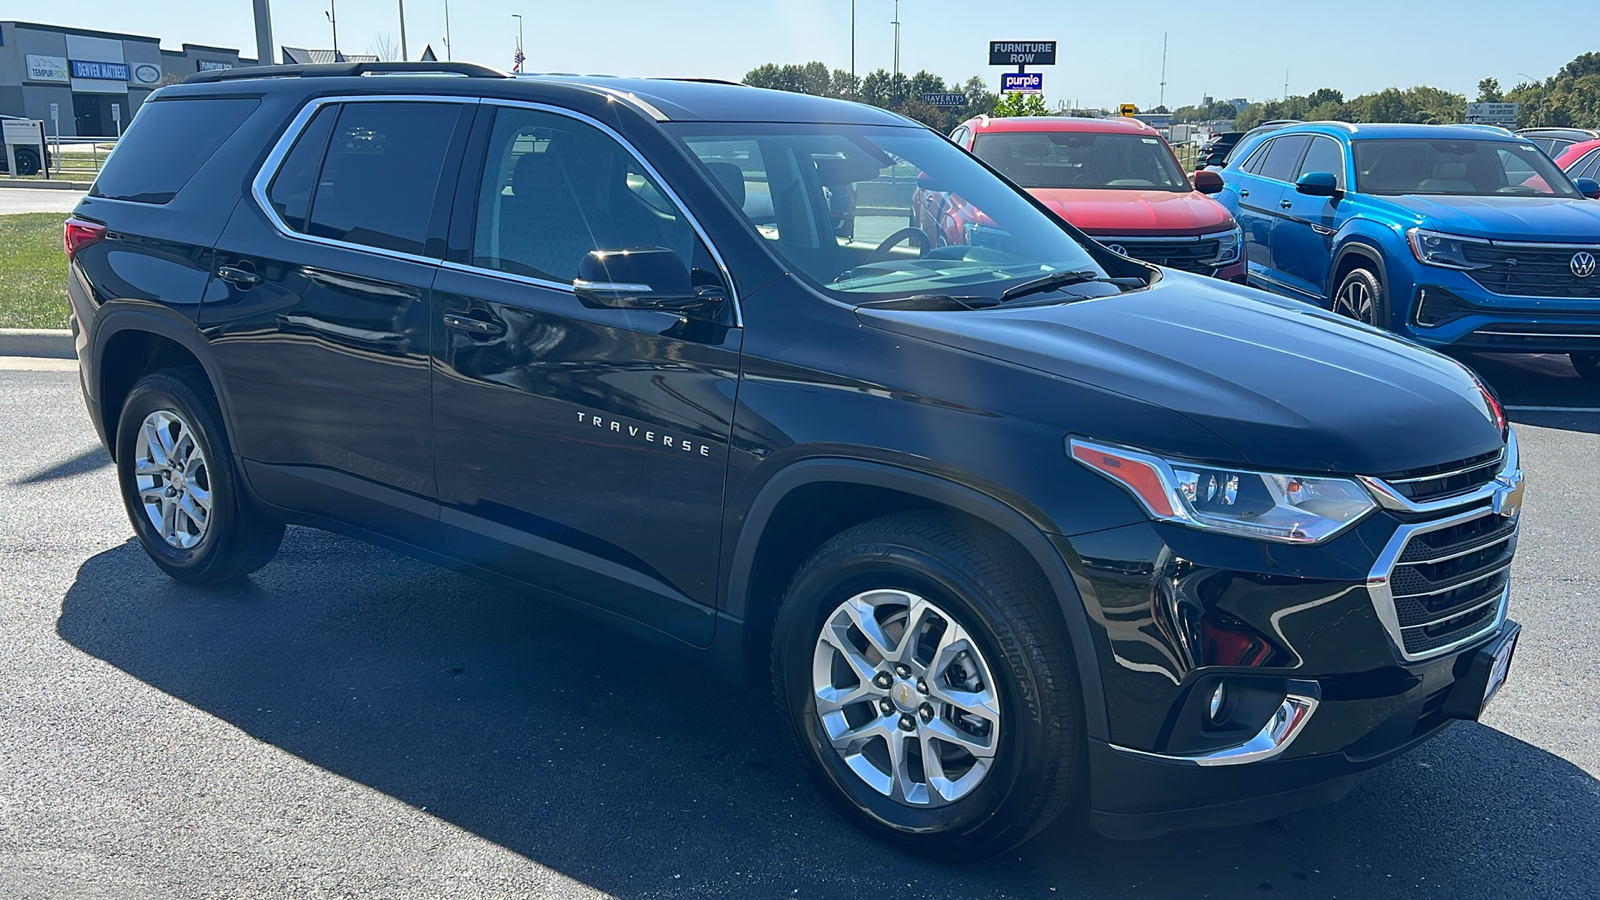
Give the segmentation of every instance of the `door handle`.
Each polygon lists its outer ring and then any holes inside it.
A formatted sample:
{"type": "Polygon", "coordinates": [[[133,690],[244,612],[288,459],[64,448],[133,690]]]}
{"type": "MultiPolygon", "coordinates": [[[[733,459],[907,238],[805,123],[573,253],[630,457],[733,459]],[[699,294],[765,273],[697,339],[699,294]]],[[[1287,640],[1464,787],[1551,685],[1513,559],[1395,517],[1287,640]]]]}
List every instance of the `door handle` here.
{"type": "Polygon", "coordinates": [[[1287,199],[1282,199],[1279,204],[1281,209],[1290,209],[1293,205],[1292,201],[1287,199]]]}
{"type": "Polygon", "coordinates": [[[447,313],[442,316],[443,323],[449,328],[476,336],[500,336],[506,331],[505,326],[502,322],[452,313],[447,313]]]}
{"type": "Polygon", "coordinates": [[[246,290],[260,283],[263,279],[258,274],[243,265],[223,265],[216,270],[217,277],[241,289],[246,290]]]}

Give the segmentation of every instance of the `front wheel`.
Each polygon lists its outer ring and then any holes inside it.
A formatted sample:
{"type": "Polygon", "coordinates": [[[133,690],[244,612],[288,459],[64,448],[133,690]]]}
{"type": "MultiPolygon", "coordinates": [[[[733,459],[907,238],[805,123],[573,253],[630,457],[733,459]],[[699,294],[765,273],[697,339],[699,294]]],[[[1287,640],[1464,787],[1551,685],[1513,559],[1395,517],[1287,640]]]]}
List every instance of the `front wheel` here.
{"type": "Polygon", "coordinates": [[[282,523],[266,519],[252,509],[241,489],[218,408],[199,369],[168,369],[147,375],[132,388],[123,406],[116,432],[118,479],[127,512],[139,540],[154,563],[175,580],[207,585],[240,577],[267,563],[275,554],[285,531],[282,523]]]}
{"type": "Polygon", "coordinates": [[[864,830],[915,852],[959,860],[984,858],[1019,845],[1059,816],[1071,799],[1084,759],[1077,680],[1054,601],[1003,548],[1000,537],[932,515],[887,516],[849,529],[818,549],[797,574],[780,609],[774,641],[773,670],[777,706],[812,773],[830,799],[864,830]]]}
{"type": "Polygon", "coordinates": [[[1571,352],[1569,356],[1570,362],[1579,375],[1588,380],[1595,381],[1600,381],[1600,352],[1571,352]]]}
{"type": "Polygon", "coordinates": [[[1332,298],[1331,308],[1333,312],[1375,327],[1387,328],[1390,323],[1386,293],[1381,279],[1367,268],[1355,268],[1346,274],[1337,287],[1332,298]]]}

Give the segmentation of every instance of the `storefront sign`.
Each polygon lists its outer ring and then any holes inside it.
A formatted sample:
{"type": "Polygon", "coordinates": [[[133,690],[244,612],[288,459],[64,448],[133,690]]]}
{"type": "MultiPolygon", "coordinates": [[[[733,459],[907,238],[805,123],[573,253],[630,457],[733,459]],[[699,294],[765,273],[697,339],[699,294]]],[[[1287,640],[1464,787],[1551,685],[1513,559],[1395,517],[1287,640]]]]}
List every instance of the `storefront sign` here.
{"type": "Polygon", "coordinates": [[[989,62],[990,66],[1001,65],[1056,65],[1056,41],[990,41],[989,46],[989,62]]]}
{"type": "Polygon", "coordinates": [[[1026,72],[1010,73],[1012,72],[1002,73],[1001,92],[1006,93],[1016,92],[1023,93],[1042,93],[1042,73],[1026,72]]]}
{"type": "Polygon", "coordinates": [[[129,81],[131,77],[130,67],[124,63],[86,61],[80,60],[71,60],[71,74],[73,78],[102,80],[129,81]]]}
{"type": "Polygon", "coordinates": [[[197,60],[197,71],[219,71],[230,70],[235,67],[232,63],[206,60],[197,60]]]}
{"type": "Polygon", "coordinates": [[[132,66],[132,79],[136,84],[152,85],[160,82],[162,75],[160,67],[149,63],[141,63],[132,66]]]}
{"type": "Polygon", "coordinates": [[[70,80],[66,58],[40,55],[26,55],[27,79],[33,81],[66,82],[70,80]]]}

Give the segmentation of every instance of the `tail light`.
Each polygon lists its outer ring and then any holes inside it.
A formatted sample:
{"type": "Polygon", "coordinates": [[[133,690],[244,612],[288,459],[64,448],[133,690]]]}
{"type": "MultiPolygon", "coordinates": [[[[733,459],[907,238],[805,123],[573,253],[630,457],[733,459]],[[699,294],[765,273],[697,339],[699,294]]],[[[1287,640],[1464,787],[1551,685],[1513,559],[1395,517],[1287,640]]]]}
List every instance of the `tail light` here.
{"type": "Polygon", "coordinates": [[[106,237],[107,229],[104,225],[70,216],[64,224],[63,240],[65,253],[69,259],[73,259],[81,249],[106,237]]]}

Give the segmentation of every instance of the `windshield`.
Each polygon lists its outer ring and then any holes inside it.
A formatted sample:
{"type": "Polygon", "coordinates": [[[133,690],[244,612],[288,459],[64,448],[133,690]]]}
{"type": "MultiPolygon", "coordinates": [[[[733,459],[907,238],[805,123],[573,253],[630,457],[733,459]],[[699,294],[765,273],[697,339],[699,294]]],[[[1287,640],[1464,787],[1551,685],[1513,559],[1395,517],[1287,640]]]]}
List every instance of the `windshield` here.
{"type": "Polygon", "coordinates": [[[1190,185],[1161,138],[1147,135],[1043,131],[1039,132],[1004,132],[980,134],[975,141],[972,152],[1023,188],[1053,188],[1191,191],[1190,185]]]}
{"type": "Polygon", "coordinates": [[[1058,271],[1083,272],[1094,278],[1106,275],[1079,243],[1056,221],[943,137],[921,128],[839,125],[722,123],[681,123],[669,126],[792,271],[844,300],[859,302],[924,294],[996,298],[1009,287],[1058,271]]]}
{"type": "Polygon", "coordinates": [[[1353,141],[1358,191],[1374,194],[1417,194],[1483,196],[1495,195],[1581,197],[1569,180],[1541,150],[1531,144],[1486,140],[1381,139],[1353,141]]]}

